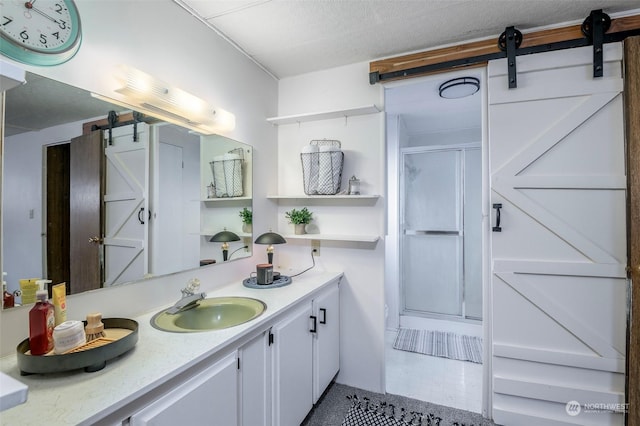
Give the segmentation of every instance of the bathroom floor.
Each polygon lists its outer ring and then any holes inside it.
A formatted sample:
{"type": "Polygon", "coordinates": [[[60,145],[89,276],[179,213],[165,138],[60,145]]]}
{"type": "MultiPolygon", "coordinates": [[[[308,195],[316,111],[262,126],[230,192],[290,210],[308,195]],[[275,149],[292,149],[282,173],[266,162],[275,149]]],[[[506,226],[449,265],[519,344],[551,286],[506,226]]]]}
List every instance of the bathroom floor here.
{"type": "Polygon", "coordinates": [[[393,331],[385,331],[386,366],[386,392],[459,409],[480,413],[482,409],[482,365],[470,362],[460,361],[392,349],[397,332],[393,331]]]}

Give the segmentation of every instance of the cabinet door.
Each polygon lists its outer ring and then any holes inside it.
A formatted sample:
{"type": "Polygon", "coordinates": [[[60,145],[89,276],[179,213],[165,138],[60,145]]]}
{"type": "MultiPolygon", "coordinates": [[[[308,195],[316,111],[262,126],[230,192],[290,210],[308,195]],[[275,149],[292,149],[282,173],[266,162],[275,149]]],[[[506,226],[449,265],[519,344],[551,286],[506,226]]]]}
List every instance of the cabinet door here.
{"type": "Polygon", "coordinates": [[[313,337],[313,403],[315,404],[339,370],[339,361],[340,329],[339,324],[340,318],[339,287],[337,282],[314,299],[313,304],[313,312],[317,319],[317,332],[313,337]]]}
{"type": "Polygon", "coordinates": [[[272,328],[273,339],[273,425],[284,426],[296,426],[300,424],[312,408],[312,336],[310,332],[311,322],[311,303],[304,303],[279,323],[272,328]]]}
{"type": "Polygon", "coordinates": [[[234,352],[205,370],[192,379],[152,403],[142,410],[132,416],[130,424],[134,426],[146,426],[150,425],[159,426],[167,425],[167,426],[195,424],[218,426],[236,426],[238,422],[238,394],[236,353],[234,352]]]}
{"type": "Polygon", "coordinates": [[[270,349],[268,343],[268,332],[264,332],[239,349],[240,380],[241,412],[240,424],[247,426],[267,426],[271,424],[271,403],[270,390],[271,378],[270,349]]]}

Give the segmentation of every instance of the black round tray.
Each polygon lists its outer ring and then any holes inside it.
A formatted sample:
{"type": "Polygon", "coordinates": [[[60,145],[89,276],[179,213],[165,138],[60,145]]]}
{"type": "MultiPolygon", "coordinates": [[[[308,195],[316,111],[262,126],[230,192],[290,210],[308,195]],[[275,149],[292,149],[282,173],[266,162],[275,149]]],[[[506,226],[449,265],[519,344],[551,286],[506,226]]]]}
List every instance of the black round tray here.
{"type": "Polygon", "coordinates": [[[132,330],[130,334],[105,345],[74,353],[37,356],[26,354],[30,349],[28,337],[17,346],[17,361],[21,376],[40,373],[55,373],[84,368],[85,372],[95,372],[104,368],[107,361],[123,354],[133,348],[138,340],[138,324],[135,320],[120,318],[107,318],[102,320],[105,329],[116,328],[132,330]]]}
{"type": "Polygon", "coordinates": [[[274,279],[273,283],[269,284],[258,284],[256,277],[250,277],[243,280],[243,285],[249,288],[260,289],[277,288],[289,285],[292,281],[291,277],[283,275],[279,275],[278,279],[274,279]]]}

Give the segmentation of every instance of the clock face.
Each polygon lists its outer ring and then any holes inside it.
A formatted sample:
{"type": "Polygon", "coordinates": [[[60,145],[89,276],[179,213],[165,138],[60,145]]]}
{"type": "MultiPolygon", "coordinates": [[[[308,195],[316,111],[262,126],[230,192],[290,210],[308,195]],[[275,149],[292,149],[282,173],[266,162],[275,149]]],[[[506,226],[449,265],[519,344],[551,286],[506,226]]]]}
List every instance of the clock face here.
{"type": "Polygon", "coordinates": [[[81,38],[81,32],[79,15],[73,0],[0,0],[0,53],[20,62],[35,65],[56,65],[71,59],[79,49],[81,38]]]}

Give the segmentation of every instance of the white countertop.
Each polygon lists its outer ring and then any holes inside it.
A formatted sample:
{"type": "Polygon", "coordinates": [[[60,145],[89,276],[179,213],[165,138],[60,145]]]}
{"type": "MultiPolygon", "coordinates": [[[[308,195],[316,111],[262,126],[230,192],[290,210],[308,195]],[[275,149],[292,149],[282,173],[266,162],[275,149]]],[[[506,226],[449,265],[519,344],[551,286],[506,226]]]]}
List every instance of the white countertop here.
{"type": "Polygon", "coordinates": [[[39,425],[43,424],[60,425],[92,423],[134,400],[184,371],[201,360],[267,324],[289,307],[311,296],[327,284],[342,276],[342,273],[316,272],[310,271],[299,277],[294,277],[291,285],[274,289],[247,289],[239,282],[224,286],[207,293],[208,297],[231,296],[241,296],[257,298],[266,303],[267,309],[260,317],[241,325],[222,330],[194,333],[171,333],[154,329],[150,324],[151,317],[158,311],[169,306],[160,306],[152,311],[134,318],[139,324],[138,341],[134,349],[114,360],[108,361],[105,369],[92,373],[87,373],[82,370],[45,375],[39,374],[20,377],[16,354],[0,358],[0,370],[27,385],[29,389],[27,402],[0,413],[1,425],[39,425]]]}
{"type": "Polygon", "coordinates": [[[0,411],[2,411],[23,403],[27,401],[28,388],[25,384],[4,373],[0,372],[0,411]]]}

